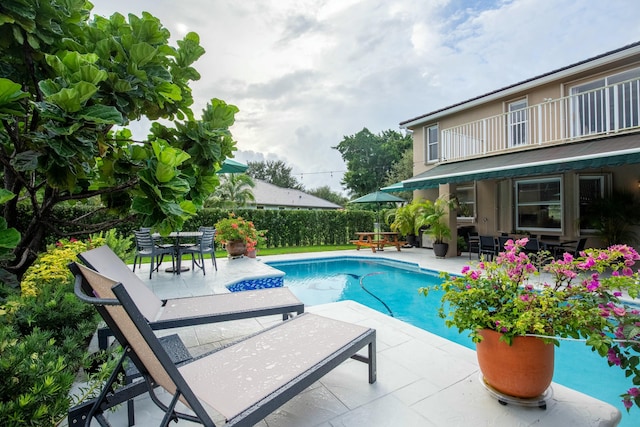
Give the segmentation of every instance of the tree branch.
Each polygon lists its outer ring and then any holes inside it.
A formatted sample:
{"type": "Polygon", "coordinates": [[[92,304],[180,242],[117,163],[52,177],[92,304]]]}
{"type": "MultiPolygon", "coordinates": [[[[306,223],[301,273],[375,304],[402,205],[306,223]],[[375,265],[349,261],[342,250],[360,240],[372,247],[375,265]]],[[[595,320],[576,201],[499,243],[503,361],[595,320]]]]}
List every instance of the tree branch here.
{"type": "Polygon", "coordinates": [[[69,194],[62,196],[58,198],[59,201],[78,200],[82,200],[96,196],[109,193],[121,191],[134,187],[138,183],[139,179],[137,177],[119,185],[94,191],[90,191],[73,194],[69,194]]]}

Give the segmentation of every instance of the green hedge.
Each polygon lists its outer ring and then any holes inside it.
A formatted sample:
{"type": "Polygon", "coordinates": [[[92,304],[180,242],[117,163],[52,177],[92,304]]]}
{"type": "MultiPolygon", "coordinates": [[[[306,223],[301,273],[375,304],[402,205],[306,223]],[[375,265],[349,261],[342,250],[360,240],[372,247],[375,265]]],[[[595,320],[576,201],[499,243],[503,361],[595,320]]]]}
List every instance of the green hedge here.
{"type": "MultiPolygon", "coordinates": [[[[245,219],[253,221],[257,228],[268,230],[266,247],[281,247],[338,245],[345,244],[355,237],[355,232],[372,230],[375,214],[371,211],[343,210],[272,210],[236,209],[232,211],[245,219]]],[[[186,223],[183,230],[190,230],[197,229],[200,225],[212,226],[220,219],[227,217],[229,210],[215,209],[204,209],[195,217],[186,223]]],[[[56,208],[56,218],[65,221],[72,221],[77,218],[82,218],[95,207],[90,207],[83,205],[56,208]]],[[[142,219],[136,219],[116,226],[116,231],[123,236],[131,235],[134,230],[139,228],[142,223],[142,219]]],[[[69,226],[57,228],[62,232],[67,233],[67,237],[73,237],[81,239],[87,237],[82,228],[69,226]]],[[[91,219],[95,222],[115,219],[105,211],[91,219]]],[[[61,236],[51,235],[47,236],[46,244],[55,243],[61,236]]],[[[29,214],[25,212],[22,218],[31,218],[29,214]]]]}

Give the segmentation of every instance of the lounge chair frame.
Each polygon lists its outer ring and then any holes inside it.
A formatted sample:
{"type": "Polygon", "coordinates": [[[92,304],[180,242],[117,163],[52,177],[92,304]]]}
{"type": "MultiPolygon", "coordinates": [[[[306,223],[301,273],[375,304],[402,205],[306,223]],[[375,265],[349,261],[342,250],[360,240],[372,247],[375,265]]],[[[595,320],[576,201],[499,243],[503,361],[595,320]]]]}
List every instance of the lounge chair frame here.
{"type": "MultiPolygon", "coordinates": [[[[283,333],[288,337],[292,335],[291,347],[295,347],[294,331],[306,328],[307,323],[328,328],[344,328],[344,332],[329,349],[316,349],[324,353],[314,362],[299,361],[301,366],[286,375],[289,379],[275,385],[261,397],[239,411],[235,408],[221,411],[233,414],[226,419],[226,426],[251,426],[258,422],[318,380],[347,359],[351,358],[368,364],[368,378],[370,385],[376,381],[376,330],[307,313],[297,316],[215,351],[176,366],[127,291],[124,285],[77,264],[69,266],[76,275],[75,292],[80,299],[95,306],[114,332],[115,336],[125,349],[124,355],[130,357],[142,374],[153,402],[166,413],[161,424],[166,427],[171,420],[184,419],[214,427],[214,422],[185,376],[179,369],[191,363],[201,363],[194,368],[207,373],[207,363],[217,356],[224,358],[235,354],[243,341],[268,339],[270,332],[283,333]],[[168,405],[160,401],[153,390],[159,383],[173,395],[168,405]],[[176,411],[177,401],[182,401],[193,411],[193,415],[176,411]],[[105,298],[103,292],[109,285],[116,299],[109,295],[105,298]],[[356,353],[365,347],[369,350],[366,357],[356,353]],[[134,325],[138,335],[133,332],[129,321],[134,325]],[[95,288],[92,283],[103,282],[95,288]],[[138,340],[139,336],[143,338],[145,345],[138,340]],[[115,313],[119,320],[115,319],[111,313],[115,313]],[[137,354],[136,349],[144,354],[137,354]]],[[[83,419],[88,426],[94,417],[103,425],[108,425],[102,413],[110,404],[112,382],[109,382],[83,419]]],[[[275,358],[281,358],[280,352],[293,358],[301,348],[280,348],[275,358]]],[[[217,385],[207,383],[207,389],[213,389],[217,385]]],[[[251,376],[260,374],[250,370],[251,376]]],[[[203,388],[201,382],[195,390],[203,388]]],[[[260,358],[259,363],[267,362],[260,358]]]]}
{"type": "MultiPolygon", "coordinates": [[[[102,246],[80,254],[77,257],[88,267],[108,277],[125,284],[130,293],[138,293],[140,301],[151,302],[163,311],[162,316],[155,318],[150,318],[156,314],[152,311],[147,313],[147,318],[153,330],[160,330],[265,316],[274,315],[282,315],[284,321],[293,314],[300,314],[304,312],[304,304],[296,298],[288,288],[284,287],[261,289],[239,292],[161,300],[150,290],[108,246],[102,246]],[[200,307],[200,314],[186,316],[183,312],[187,310],[192,311],[196,305],[200,307]],[[256,301],[265,301],[261,306],[256,301]]],[[[100,349],[106,349],[108,345],[108,339],[112,334],[110,327],[98,329],[98,341],[100,349]]]]}

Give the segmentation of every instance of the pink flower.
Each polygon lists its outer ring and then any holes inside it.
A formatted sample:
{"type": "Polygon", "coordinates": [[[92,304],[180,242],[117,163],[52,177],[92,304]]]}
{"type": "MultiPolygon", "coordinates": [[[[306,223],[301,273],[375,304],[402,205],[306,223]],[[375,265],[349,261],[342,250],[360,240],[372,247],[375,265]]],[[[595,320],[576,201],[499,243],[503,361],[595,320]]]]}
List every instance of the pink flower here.
{"type": "Polygon", "coordinates": [[[608,360],[610,364],[614,364],[617,366],[619,366],[621,362],[621,361],[617,354],[611,349],[608,352],[608,360]]]}
{"type": "Polygon", "coordinates": [[[628,390],[628,394],[632,396],[633,397],[638,397],[640,394],[640,389],[636,387],[633,387],[628,390]]]}
{"type": "Polygon", "coordinates": [[[470,269],[470,266],[467,265],[463,267],[461,273],[463,274],[467,273],[470,269]]]}
{"type": "Polygon", "coordinates": [[[625,397],[622,402],[623,402],[624,407],[628,410],[629,408],[630,410],[633,405],[633,402],[631,401],[629,397],[625,397]]]}
{"type": "Polygon", "coordinates": [[[624,307],[615,307],[614,309],[613,307],[613,312],[618,316],[625,316],[626,314],[626,309],[625,311],[624,307]]]}

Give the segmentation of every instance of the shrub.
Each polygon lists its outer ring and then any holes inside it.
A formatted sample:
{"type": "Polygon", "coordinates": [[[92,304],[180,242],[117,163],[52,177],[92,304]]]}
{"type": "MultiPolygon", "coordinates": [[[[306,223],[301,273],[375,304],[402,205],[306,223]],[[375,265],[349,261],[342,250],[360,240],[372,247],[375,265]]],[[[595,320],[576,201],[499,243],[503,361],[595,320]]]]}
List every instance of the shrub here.
{"type": "Polygon", "coordinates": [[[55,425],[61,414],[66,413],[69,403],[67,394],[74,380],[74,371],[69,369],[68,358],[61,347],[57,347],[49,331],[34,330],[26,336],[20,336],[10,325],[0,326],[0,397],[0,418],[5,426],[32,426],[55,425]]]}
{"type": "MultiPolygon", "coordinates": [[[[0,399],[0,419],[4,425],[54,425],[65,416],[70,404],[69,390],[79,369],[93,363],[93,359],[108,356],[100,355],[91,358],[86,352],[88,340],[96,330],[99,316],[92,306],[82,302],[73,293],[74,279],[67,266],[69,262],[77,260],[77,253],[108,243],[119,255],[126,256],[131,245],[131,238],[121,238],[113,231],[91,236],[86,242],[73,239],[60,241],[50,246],[27,271],[21,286],[22,294],[8,295],[0,309],[0,399]]],[[[91,397],[91,393],[82,392],[84,397],[91,397]]],[[[96,377],[104,378],[101,372],[96,377]]]]}

